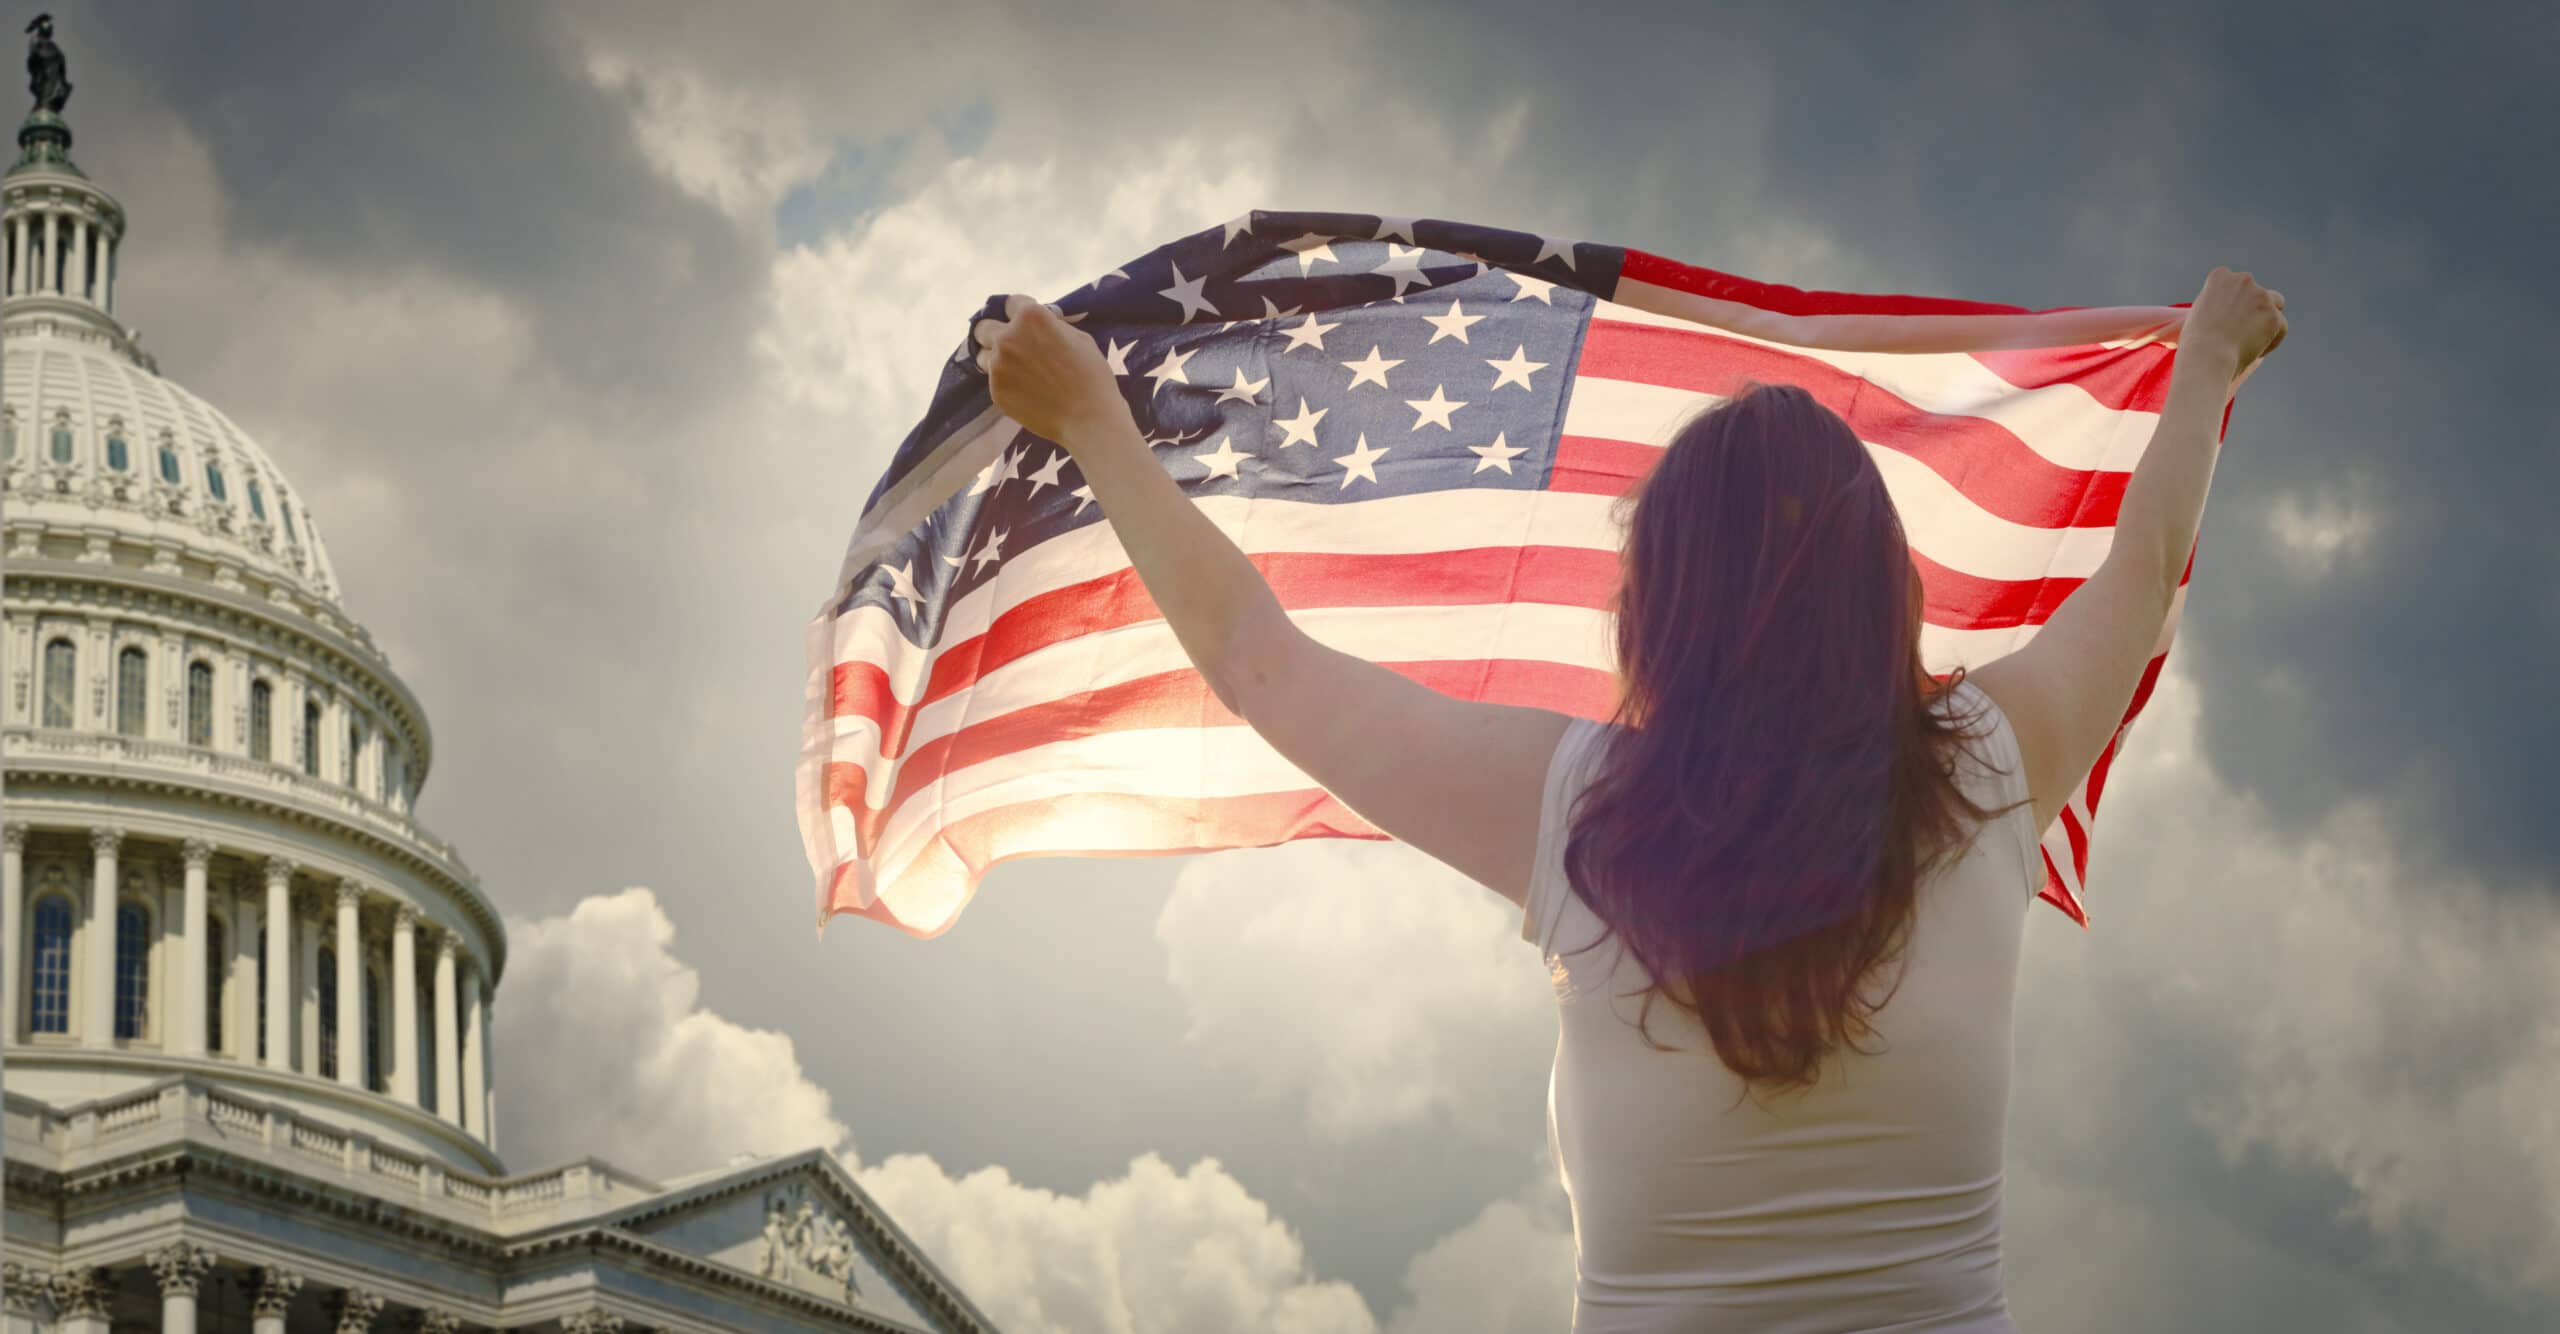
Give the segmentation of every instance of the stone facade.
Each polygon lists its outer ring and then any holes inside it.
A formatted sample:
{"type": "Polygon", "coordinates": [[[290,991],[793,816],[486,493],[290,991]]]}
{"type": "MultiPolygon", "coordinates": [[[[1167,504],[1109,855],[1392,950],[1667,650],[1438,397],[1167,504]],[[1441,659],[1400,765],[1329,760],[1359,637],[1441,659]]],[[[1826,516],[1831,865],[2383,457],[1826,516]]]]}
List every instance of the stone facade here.
{"type": "Polygon", "coordinates": [[[362,626],[347,615],[319,530],[288,478],[222,413],[168,380],[115,314],[125,212],[71,161],[69,126],[42,109],[20,128],[20,159],[0,181],[0,428],[1,529],[0,742],[8,802],[0,846],[0,1054],[5,1054],[5,1231],[0,1233],[0,1331],[767,1330],[978,1331],[990,1326],[826,1153],[814,1150],[668,1183],[595,1162],[511,1175],[501,1160],[488,1024],[507,956],[501,916],[461,856],[411,814],[433,759],[425,712],[362,626]]]}

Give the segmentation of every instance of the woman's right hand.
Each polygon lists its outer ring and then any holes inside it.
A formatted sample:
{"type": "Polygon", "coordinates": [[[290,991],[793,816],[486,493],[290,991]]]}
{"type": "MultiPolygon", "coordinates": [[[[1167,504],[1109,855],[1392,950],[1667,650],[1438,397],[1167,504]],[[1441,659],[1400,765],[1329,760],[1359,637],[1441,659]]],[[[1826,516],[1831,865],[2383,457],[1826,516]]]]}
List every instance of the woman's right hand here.
{"type": "Polygon", "coordinates": [[[2285,300],[2280,292],[2258,286],[2251,274],[2217,266],[2208,277],[2186,316],[2179,342],[2190,348],[2205,343],[2217,343],[2235,353],[2235,369],[2245,369],[2274,350],[2285,337],[2287,326],[2282,313],[2285,300]]]}

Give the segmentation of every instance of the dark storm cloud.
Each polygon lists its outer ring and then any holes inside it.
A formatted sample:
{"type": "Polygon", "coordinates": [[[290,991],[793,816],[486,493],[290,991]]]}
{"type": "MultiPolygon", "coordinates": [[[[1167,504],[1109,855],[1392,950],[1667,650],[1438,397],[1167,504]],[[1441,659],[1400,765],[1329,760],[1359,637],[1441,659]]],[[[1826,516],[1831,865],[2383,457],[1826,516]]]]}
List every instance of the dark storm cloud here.
{"type": "MultiPolygon", "coordinates": [[[[936,943],[837,930],[805,949],[807,873],[787,826],[801,618],[824,587],[853,513],[831,514],[796,571],[727,561],[741,534],[807,518],[826,479],[870,480],[841,439],[810,440],[807,462],[701,486],[700,437],[673,416],[735,404],[769,250],[649,167],[623,102],[578,74],[574,27],[730,85],[789,90],[845,163],[787,208],[794,239],[915,185],[886,147],[938,118],[946,140],[1005,156],[1192,135],[1278,156],[1270,207],[1389,208],[1551,229],[1733,267],[1738,234],[1771,215],[1818,221],[1883,287],[2043,305],[2184,300],[2215,262],[2251,268],[2289,294],[2294,334],[2243,395],[2207,528],[2182,664],[2200,676],[2212,762],[2299,831],[2341,797],[2376,797],[2416,864],[2466,863],[2491,882],[2548,881],[2560,835],[2547,826],[2559,710],[2535,702],[2560,630],[2550,516],[2560,457],[2524,405],[2547,371],[2555,135],[2517,103],[2553,62],[2548,16],[2286,10],[1653,6],[1570,12],[1551,3],[1136,11],[1044,32],[1050,10],[953,4],[888,15],[870,6],[59,6],[84,163],[133,203],[153,187],[104,172],[147,114],[185,125],[214,156],[232,248],[283,252],[342,279],[422,273],[506,297],[537,331],[509,396],[393,424],[327,386],[246,372],[195,387],[248,422],[290,409],[344,425],[344,445],[272,440],[302,483],[375,469],[413,488],[435,571],[391,539],[331,530],[358,615],[402,634],[443,745],[427,818],[460,841],[512,912],[543,913],[630,882],[658,884],[716,1009],[803,1035],[808,1063],[873,1150],[927,1149],[955,1168],[1001,1160],[1022,1180],[1074,1192],[1154,1147],[1178,1161],[1213,1152],[1308,1234],[1321,1273],[1352,1278],[1385,1310],[1408,1254],[1517,1179],[1515,1147],[1536,1142],[1539,1090],[1526,1087],[1500,1153],[1444,1169],[1403,1135],[1352,1148],[1328,1173],[1291,1100],[1262,1101],[1188,1052],[1149,930],[1174,868],[1166,863],[1061,863],[1001,870],[969,924],[936,943]],[[589,481],[505,495],[457,464],[546,449],[556,429],[607,434],[647,506],[590,509],[589,481]],[[2323,574],[2288,561],[2265,524],[2280,495],[2340,475],[2367,489],[2381,527],[2323,574]],[[1507,166],[1487,171],[1479,140],[1521,96],[1531,107],[1507,166]],[[718,735],[671,738],[664,718],[689,706],[718,716],[718,735]],[[934,1024],[845,1023],[929,995],[934,1024]],[[1010,1060],[954,1059],[970,1035],[1005,1034],[1010,1060]]],[[[2022,1089],[2022,1105],[2103,1104],[2107,1135],[2074,1180],[2177,1216],[2198,1209],[2325,1266],[2386,1268],[2383,1243],[2340,1221],[2331,1173],[2221,1159],[2188,1118],[2188,1093],[2243,1077],[2226,1031],[2131,1007],[2132,1059],[2089,1087],[2022,1089]]],[[[2421,1268],[2391,1302],[2407,1328],[2524,1328],[2444,1272],[2421,1268]]],[[[2402,1079],[2449,1083],[2507,1056],[2424,1030],[2430,999],[2411,996],[2402,1079]]],[[[2284,1327],[2306,1294],[2231,1273],[2188,1327],[2284,1327]]],[[[203,348],[234,313],[168,310],[137,288],[130,312],[203,348]]],[[[155,247],[168,219],[136,207],[136,228],[155,247]]]]}
{"type": "Polygon", "coordinates": [[[2276,360],[2243,390],[2219,473],[2186,623],[2212,651],[2200,659],[2213,764],[2299,830],[2343,798],[2379,801],[2399,838],[2491,879],[2549,891],[2560,852],[2560,706],[2548,702],[2548,665],[2560,652],[2560,541],[2560,453],[2535,401],[2555,342],[2549,304],[2560,292],[2560,136],[2530,99],[2560,64],[2560,24],[2543,8],[2360,6],[1651,6],[1577,26],[1544,5],[1509,2],[1450,12],[1385,11],[1382,50],[1441,44],[1433,67],[1470,74],[1433,91],[1459,117],[1519,86],[1548,95],[1520,157],[1545,169],[1534,188],[1590,197],[1594,234],[1714,265],[1729,252],[1734,187],[1831,228],[1894,288],[2045,306],[2185,301],[2217,262],[2248,270],[2287,293],[2293,330],[2276,360]],[[2371,498],[2378,531],[2323,572],[2286,560],[2266,521],[2288,491],[2305,501],[2344,481],[2371,498]],[[1740,61],[1771,90],[1766,126],[1736,126],[1704,113],[1740,61]]]}
{"type": "Polygon", "coordinates": [[[144,86],[98,87],[83,103],[146,92],[205,141],[225,186],[234,245],[291,252],[296,261],[359,276],[428,272],[512,299],[536,320],[546,371],[595,394],[598,410],[660,411],[703,381],[734,377],[764,275],[760,250],[712,206],[689,197],[650,168],[635,138],[629,108],[578,73],[578,54],[550,24],[546,7],[509,4],[315,5],[259,2],[86,8],[64,13],[65,39],[82,69],[113,68],[144,86]]]}

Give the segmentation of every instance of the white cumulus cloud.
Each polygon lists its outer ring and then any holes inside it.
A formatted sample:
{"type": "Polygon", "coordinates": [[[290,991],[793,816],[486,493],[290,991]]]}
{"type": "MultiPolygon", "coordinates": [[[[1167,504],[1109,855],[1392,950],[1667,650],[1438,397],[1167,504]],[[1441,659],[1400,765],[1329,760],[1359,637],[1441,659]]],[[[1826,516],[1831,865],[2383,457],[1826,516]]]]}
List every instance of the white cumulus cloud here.
{"type": "Polygon", "coordinates": [[[1239,851],[1196,859],[1185,868],[1157,923],[1172,984],[1186,1000],[1190,1038],[1208,1059],[1246,1070],[1270,1092],[1304,1097],[1313,1129],[1342,1139],[1406,1126],[1448,1124],[1479,1134],[1524,1121],[1518,1103],[1552,1055],[1555,1030],[1551,987],[1535,950],[1518,937],[1518,911],[1477,884],[1404,845],[1336,840],[1239,851]]]}
{"type": "Polygon", "coordinates": [[[518,1171],[589,1155],[647,1174],[670,1176],[719,1165],[738,1154],[786,1154],[814,1146],[850,1150],[849,1130],[833,1113],[831,1096],[806,1076],[789,1035],[746,1027],[700,1007],[700,975],[673,955],[674,930],[651,889],[588,897],[565,916],[507,922],[512,955],[492,1012],[501,1149],[518,1171]]]}

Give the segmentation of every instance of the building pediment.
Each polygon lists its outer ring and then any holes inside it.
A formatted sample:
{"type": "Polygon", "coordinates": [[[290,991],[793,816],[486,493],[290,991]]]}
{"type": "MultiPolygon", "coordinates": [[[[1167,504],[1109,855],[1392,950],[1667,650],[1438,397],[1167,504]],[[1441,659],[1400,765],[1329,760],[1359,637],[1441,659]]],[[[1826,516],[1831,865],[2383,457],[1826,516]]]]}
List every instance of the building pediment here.
{"type": "Polygon", "coordinates": [[[813,1150],[778,1159],[761,1160],[672,1184],[658,1197],[592,1221],[717,1264],[920,1329],[944,1328],[955,1311],[983,1329],[987,1323],[830,1154],[813,1150]]]}

